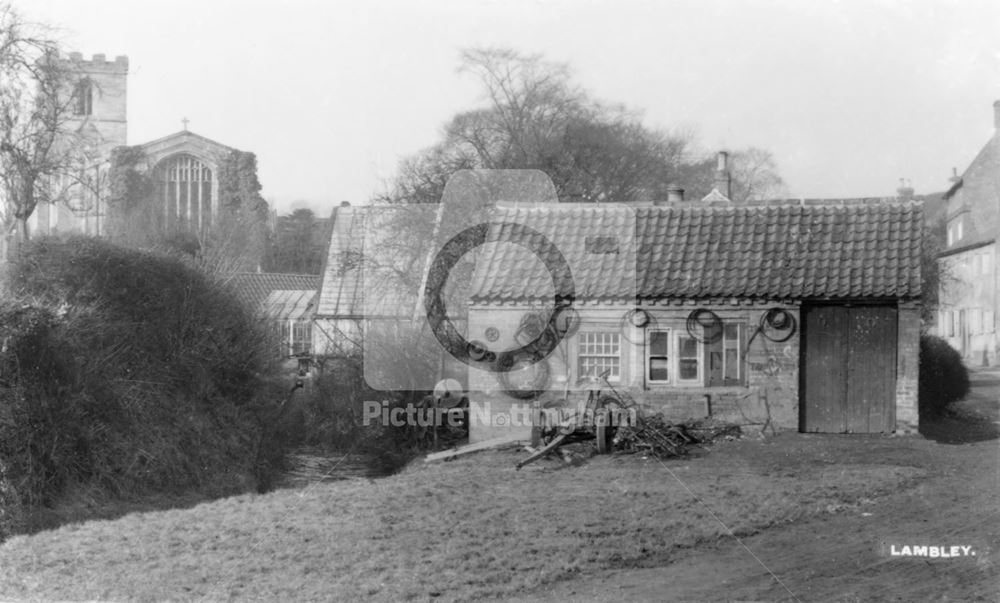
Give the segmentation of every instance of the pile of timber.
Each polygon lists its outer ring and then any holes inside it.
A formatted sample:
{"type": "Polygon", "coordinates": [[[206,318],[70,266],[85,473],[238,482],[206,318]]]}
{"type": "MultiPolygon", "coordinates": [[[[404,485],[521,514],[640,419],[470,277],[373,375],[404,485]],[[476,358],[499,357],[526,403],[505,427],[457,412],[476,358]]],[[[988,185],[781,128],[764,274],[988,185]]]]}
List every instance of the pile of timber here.
{"type": "Polygon", "coordinates": [[[720,439],[732,440],[741,437],[742,433],[739,426],[709,419],[705,419],[676,423],[669,422],[658,413],[638,416],[634,425],[623,426],[618,429],[615,440],[615,449],[627,452],[643,453],[662,458],[688,455],[689,447],[696,445],[706,445],[720,439]]]}

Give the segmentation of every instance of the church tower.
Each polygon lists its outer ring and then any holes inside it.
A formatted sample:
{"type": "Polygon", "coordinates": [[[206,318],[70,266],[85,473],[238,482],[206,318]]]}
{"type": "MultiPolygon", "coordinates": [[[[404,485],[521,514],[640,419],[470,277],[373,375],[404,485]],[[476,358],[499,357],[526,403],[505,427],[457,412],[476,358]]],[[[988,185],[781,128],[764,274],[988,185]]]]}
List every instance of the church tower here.
{"type": "Polygon", "coordinates": [[[107,61],[104,54],[94,54],[91,60],[85,60],[80,52],[72,52],[65,61],[66,70],[72,75],[68,84],[74,88],[70,92],[73,97],[70,126],[81,135],[91,138],[107,154],[113,147],[126,145],[127,133],[127,87],[128,57],[119,55],[114,61],[107,61]]]}
{"type": "Polygon", "coordinates": [[[118,55],[114,61],[107,61],[104,54],[94,54],[90,60],[84,59],[82,53],[72,52],[68,57],[60,59],[60,65],[67,75],[64,94],[70,104],[65,124],[66,136],[74,137],[73,144],[82,150],[85,158],[72,178],[61,178],[53,184],[63,190],[64,200],[56,204],[40,203],[29,220],[29,228],[39,234],[49,234],[75,232],[94,235],[104,235],[107,210],[105,201],[109,186],[108,178],[109,160],[112,149],[127,144],[127,89],[128,57],[118,55]]]}

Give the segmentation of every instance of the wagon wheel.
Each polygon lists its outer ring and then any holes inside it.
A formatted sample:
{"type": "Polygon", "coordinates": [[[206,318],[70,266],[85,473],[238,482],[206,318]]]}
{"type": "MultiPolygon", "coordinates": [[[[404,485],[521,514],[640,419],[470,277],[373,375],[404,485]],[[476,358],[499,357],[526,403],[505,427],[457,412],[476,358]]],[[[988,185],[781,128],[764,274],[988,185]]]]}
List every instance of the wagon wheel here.
{"type": "Polygon", "coordinates": [[[623,408],[619,400],[612,397],[603,397],[598,402],[598,406],[595,412],[595,430],[597,449],[598,454],[608,454],[612,452],[621,412],[623,408]]]}

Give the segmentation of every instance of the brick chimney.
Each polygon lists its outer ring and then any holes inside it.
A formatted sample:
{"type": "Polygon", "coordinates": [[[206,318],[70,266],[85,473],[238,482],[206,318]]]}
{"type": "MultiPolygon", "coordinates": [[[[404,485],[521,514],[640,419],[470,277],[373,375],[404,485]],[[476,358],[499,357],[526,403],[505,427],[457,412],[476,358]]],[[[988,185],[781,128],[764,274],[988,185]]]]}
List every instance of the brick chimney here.
{"type": "Polygon", "coordinates": [[[717,164],[713,184],[714,188],[728,199],[731,199],[731,178],[728,167],[728,152],[724,151],[720,151],[717,155],[717,164]]]}
{"type": "Polygon", "coordinates": [[[679,203],[684,201],[684,189],[675,183],[671,183],[667,189],[667,199],[669,203],[679,203]]]}

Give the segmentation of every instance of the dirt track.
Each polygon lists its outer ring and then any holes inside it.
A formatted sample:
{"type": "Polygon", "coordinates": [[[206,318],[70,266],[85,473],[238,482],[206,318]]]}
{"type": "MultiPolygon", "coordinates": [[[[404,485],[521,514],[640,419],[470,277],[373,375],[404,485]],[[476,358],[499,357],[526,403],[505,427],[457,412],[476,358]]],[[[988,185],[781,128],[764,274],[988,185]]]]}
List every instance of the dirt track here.
{"type": "MultiPolygon", "coordinates": [[[[742,544],[733,538],[694,548],[655,567],[617,569],[560,582],[522,597],[523,601],[544,600],[752,601],[999,601],[1000,593],[1000,440],[996,439],[1000,401],[1000,372],[979,372],[973,375],[973,393],[961,406],[963,413],[980,415],[985,421],[949,419],[925,431],[926,438],[886,438],[883,453],[890,457],[905,458],[929,471],[928,477],[915,487],[877,499],[870,504],[842,509],[826,517],[773,528],[742,539],[742,544]],[[953,559],[891,558],[880,551],[881,544],[972,545],[977,556],[953,559]]],[[[807,435],[775,439],[775,451],[794,463],[794,447],[809,444],[807,435]]],[[[838,446],[835,453],[852,454],[838,446]]]]}

